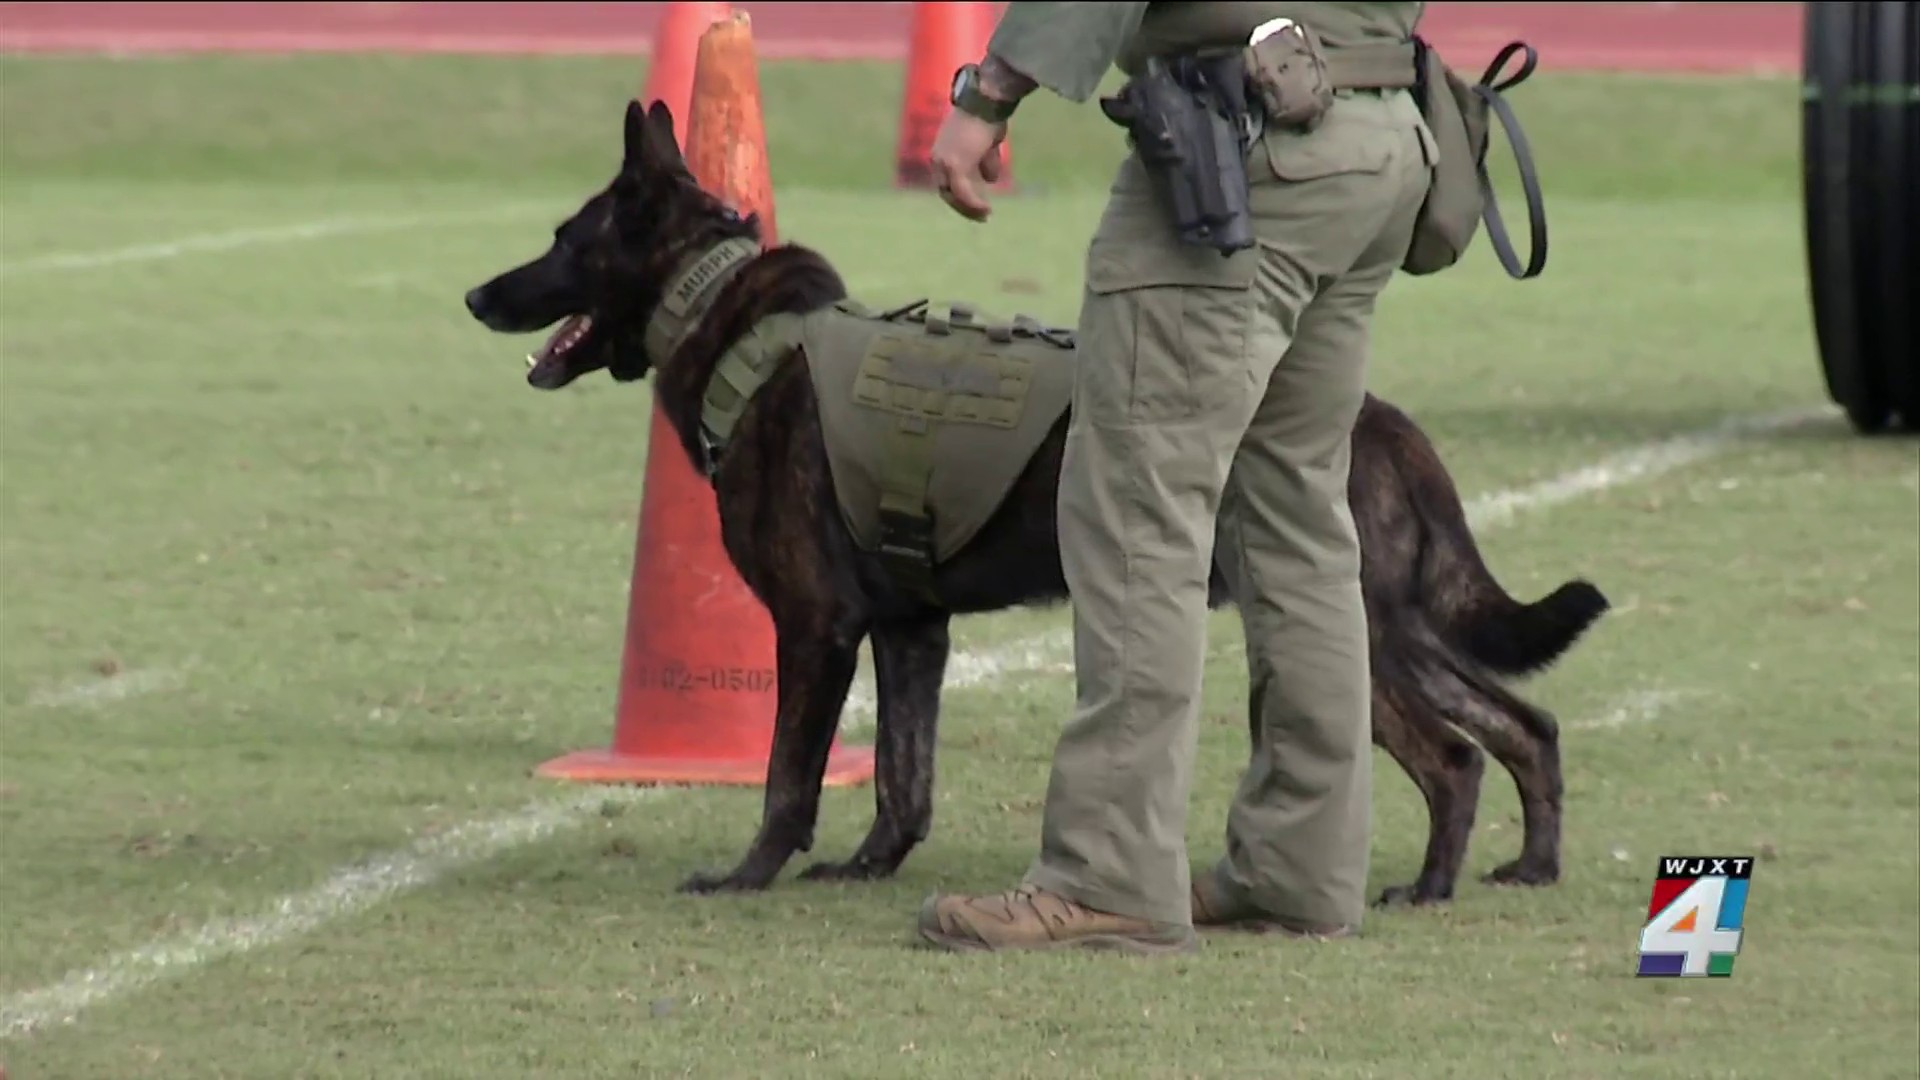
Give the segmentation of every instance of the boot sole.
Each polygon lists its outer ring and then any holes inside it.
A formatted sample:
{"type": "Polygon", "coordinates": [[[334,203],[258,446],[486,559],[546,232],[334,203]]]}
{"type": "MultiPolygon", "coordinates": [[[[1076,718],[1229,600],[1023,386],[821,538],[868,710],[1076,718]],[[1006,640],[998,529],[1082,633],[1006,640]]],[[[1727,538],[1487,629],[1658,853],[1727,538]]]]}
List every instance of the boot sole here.
{"type": "Polygon", "coordinates": [[[1223,907],[1217,895],[1210,899],[1207,895],[1211,890],[1196,886],[1193,890],[1191,901],[1194,929],[1200,932],[1233,932],[1257,934],[1277,934],[1288,937],[1321,940],[1332,940],[1352,936],[1353,930],[1347,926],[1328,931],[1305,929],[1262,915],[1252,915],[1242,918],[1206,919],[1202,912],[1210,913],[1223,907]]]}
{"type": "Polygon", "coordinates": [[[934,946],[951,951],[982,952],[1054,951],[1075,948],[1140,955],[1167,955],[1197,952],[1199,945],[1198,935],[1180,941],[1154,941],[1118,935],[1089,935],[1024,945],[997,946],[972,938],[954,936],[923,928],[918,931],[921,938],[934,946]]]}
{"type": "Polygon", "coordinates": [[[1274,934],[1297,939],[1309,939],[1323,941],[1340,939],[1352,936],[1352,931],[1344,929],[1332,932],[1320,932],[1300,930],[1278,922],[1256,919],[1247,919],[1205,924],[1195,923],[1196,930],[1202,932],[1227,932],[1257,934],[1274,934]]]}

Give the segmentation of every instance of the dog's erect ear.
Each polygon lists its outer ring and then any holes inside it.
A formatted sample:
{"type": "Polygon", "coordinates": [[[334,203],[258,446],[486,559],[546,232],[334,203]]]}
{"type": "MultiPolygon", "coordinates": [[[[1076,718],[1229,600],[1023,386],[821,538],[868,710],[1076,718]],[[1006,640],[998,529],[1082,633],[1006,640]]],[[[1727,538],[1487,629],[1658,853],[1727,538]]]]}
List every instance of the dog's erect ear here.
{"type": "Polygon", "coordinates": [[[656,100],[644,108],[638,101],[630,101],[625,115],[623,173],[635,176],[654,176],[684,171],[685,163],[677,144],[670,110],[664,103],[656,100]]]}
{"type": "Polygon", "coordinates": [[[664,102],[656,100],[650,105],[647,115],[647,120],[651,130],[648,142],[649,150],[653,157],[653,166],[661,175],[679,175],[687,173],[687,166],[678,143],[671,111],[664,102]]]}
{"type": "Polygon", "coordinates": [[[623,127],[624,149],[621,172],[628,175],[637,175],[644,171],[648,152],[649,131],[646,111],[638,101],[630,100],[626,107],[623,127]]]}
{"type": "Polygon", "coordinates": [[[650,105],[647,112],[647,120],[652,125],[653,145],[664,152],[675,164],[680,164],[681,160],[671,110],[663,101],[655,100],[650,105]]]}

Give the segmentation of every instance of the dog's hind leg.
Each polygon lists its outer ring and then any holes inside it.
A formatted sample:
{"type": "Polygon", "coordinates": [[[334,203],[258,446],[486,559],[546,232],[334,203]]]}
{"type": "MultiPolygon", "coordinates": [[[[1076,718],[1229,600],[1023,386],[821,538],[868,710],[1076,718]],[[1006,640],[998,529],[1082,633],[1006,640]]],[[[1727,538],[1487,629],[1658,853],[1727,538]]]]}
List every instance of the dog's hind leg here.
{"type": "Polygon", "coordinates": [[[1422,692],[1419,672],[1406,670],[1397,662],[1375,661],[1372,724],[1374,740],[1402,767],[1424,796],[1429,816],[1428,841],[1420,873],[1414,883],[1385,888],[1376,902],[1381,905],[1439,903],[1451,899],[1466,853],[1475,818],[1484,763],[1479,749],[1448,725],[1439,707],[1422,692]]]}
{"type": "Polygon", "coordinates": [[[1520,856],[1485,875],[1482,880],[1492,884],[1546,885],[1559,880],[1563,797],[1563,785],[1557,723],[1549,713],[1520,699],[1479,670],[1474,663],[1456,660],[1450,665],[1449,680],[1458,692],[1447,701],[1449,717],[1461,726],[1505,768],[1514,780],[1522,806],[1524,834],[1520,856]]]}
{"type": "Polygon", "coordinates": [[[918,621],[876,625],[871,634],[877,696],[876,766],[875,785],[876,815],[871,829],[852,857],[844,862],[815,864],[800,876],[808,880],[872,880],[891,876],[914,847],[929,834],[933,810],[932,798],[941,686],[950,649],[948,615],[941,614],[918,621]]]}
{"type": "Polygon", "coordinates": [[[766,781],[762,825],[741,863],[724,875],[695,874],[682,883],[681,892],[755,891],[766,888],[795,853],[811,849],[821,790],[835,728],[857,666],[859,634],[807,631],[812,628],[779,626],[777,636],[778,707],[766,781]]]}

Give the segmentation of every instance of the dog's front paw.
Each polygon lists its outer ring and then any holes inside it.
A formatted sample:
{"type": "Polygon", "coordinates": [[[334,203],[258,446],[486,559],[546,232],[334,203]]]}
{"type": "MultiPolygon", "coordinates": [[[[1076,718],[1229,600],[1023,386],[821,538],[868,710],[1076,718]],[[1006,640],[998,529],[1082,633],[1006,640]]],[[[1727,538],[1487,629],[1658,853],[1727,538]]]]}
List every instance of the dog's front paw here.
{"type": "Polygon", "coordinates": [[[1443,903],[1451,899],[1451,893],[1416,884],[1389,887],[1383,890],[1374,905],[1378,907],[1409,906],[1422,906],[1443,903]]]}
{"type": "Polygon", "coordinates": [[[843,862],[823,862],[812,865],[799,875],[799,879],[811,882],[852,882],[877,880],[891,875],[893,867],[856,857],[843,862]]]}
{"type": "Polygon", "coordinates": [[[684,880],[678,890],[681,894],[710,895],[721,893],[759,891],[765,889],[765,883],[757,883],[745,879],[736,873],[723,875],[704,873],[695,873],[684,880]]]}
{"type": "Polygon", "coordinates": [[[1542,886],[1552,884],[1558,880],[1560,875],[1557,867],[1539,862],[1531,862],[1523,858],[1501,865],[1481,878],[1485,884],[1500,885],[1542,886]]]}

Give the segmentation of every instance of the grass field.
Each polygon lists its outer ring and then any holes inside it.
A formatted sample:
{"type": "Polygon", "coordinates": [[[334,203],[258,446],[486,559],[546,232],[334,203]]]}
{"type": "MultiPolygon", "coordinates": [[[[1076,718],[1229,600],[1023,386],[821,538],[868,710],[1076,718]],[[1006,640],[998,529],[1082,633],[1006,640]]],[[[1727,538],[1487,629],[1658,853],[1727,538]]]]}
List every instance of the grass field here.
{"type": "MultiPolygon", "coordinates": [[[[1808,326],[1797,202],[1797,88],[1785,82],[1540,75],[1514,93],[1547,185],[1554,255],[1543,280],[1508,283],[1483,245],[1461,269],[1393,285],[1380,316],[1373,385],[1424,423],[1470,497],[1509,491],[1743,418],[1812,409],[1812,419],[1672,445],[1639,461],[1675,465],[1483,524],[1488,557],[1509,587],[1530,597],[1577,573],[1599,582],[1618,607],[1562,665],[1525,689],[1567,724],[1566,881],[1546,891],[1498,891],[1467,877],[1449,908],[1377,914],[1361,938],[1327,946],[1214,938],[1192,959],[943,956],[912,946],[911,917],[928,891],[1009,885],[1029,861],[1054,736],[1072,701],[1058,612],[961,622],[957,645],[978,655],[1041,636],[1036,658],[947,695],[935,831],[892,883],[851,889],[782,883],[759,897],[677,896],[682,876],[735,858],[757,825],[758,792],[704,789],[616,799],[529,778],[532,764],[608,738],[647,421],[646,389],[594,379],[556,396],[524,388],[520,342],[487,335],[460,308],[464,289],[527,255],[617,161],[620,106],[641,77],[629,61],[326,58],[0,61],[0,557],[0,1017],[78,1015],[0,1040],[8,1080],[111,1078],[782,1076],[1914,1077],[1920,1054],[1920,464],[1913,441],[1856,439],[1825,402],[1808,326]],[[1673,983],[1629,977],[1657,855],[1756,853],[1746,944],[1731,980],[1673,983]],[[439,876],[357,908],[333,891],[341,866],[422,850],[369,874],[439,876]]],[[[1015,130],[1014,169],[1027,188],[982,229],[888,184],[899,72],[888,65],[767,64],[763,76],[781,234],[829,253],[863,297],[949,294],[1067,322],[1119,133],[1096,114],[1041,99],[1015,130]]],[[[1218,854],[1220,814],[1246,752],[1238,625],[1215,620],[1191,838],[1196,861],[1218,854]]],[[[1424,840],[1424,811],[1403,773],[1377,756],[1374,888],[1411,878],[1424,840]]],[[[1481,873],[1517,851],[1517,800],[1492,769],[1468,870],[1481,873]]],[[[842,856],[868,825],[872,793],[830,792],[815,855],[842,856]]]]}

